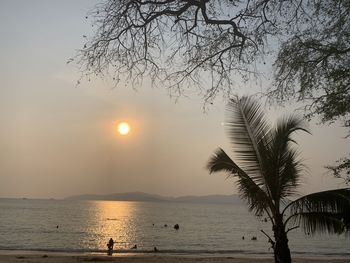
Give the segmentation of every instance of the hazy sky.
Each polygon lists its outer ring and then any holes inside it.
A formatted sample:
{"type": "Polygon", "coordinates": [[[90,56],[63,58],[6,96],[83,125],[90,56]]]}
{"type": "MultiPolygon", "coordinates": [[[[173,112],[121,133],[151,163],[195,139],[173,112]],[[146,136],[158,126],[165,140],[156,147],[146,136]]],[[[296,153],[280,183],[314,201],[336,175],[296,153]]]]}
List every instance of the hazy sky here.
{"type": "MultiPolygon", "coordinates": [[[[231,147],[226,138],[223,125],[225,104],[220,100],[204,114],[200,97],[182,98],[176,103],[161,89],[152,89],[145,85],[136,92],[129,87],[112,89],[112,84],[98,79],[75,86],[80,74],[75,66],[65,64],[83,44],[83,35],[91,34],[90,24],[84,17],[96,1],[86,0],[62,0],[58,1],[36,0],[27,1],[11,0],[1,0],[0,6],[0,197],[52,197],[59,198],[74,194],[140,191],[172,196],[187,195],[226,194],[237,193],[233,180],[226,180],[223,174],[209,175],[204,168],[209,156],[219,146],[230,152],[231,147]],[[114,134],[114,122],[127,119],[132,125],[132,132],[124,137],[114,134]]],[[[341,139],[347,132],[335,125],[330,127],[310,125],[314,136],[303,134],[297,138],[302,154],[309,169],[302,192],[310,192],[333,187],[340,187],[342,183],[326,175],[323,166],[344,155],[350,147],[349,140],[341,139]]],[[[278,108],[278,114],[284,111],[278,108]]],[[[273,113],[270,120],[275,118],[273,113]]]]}

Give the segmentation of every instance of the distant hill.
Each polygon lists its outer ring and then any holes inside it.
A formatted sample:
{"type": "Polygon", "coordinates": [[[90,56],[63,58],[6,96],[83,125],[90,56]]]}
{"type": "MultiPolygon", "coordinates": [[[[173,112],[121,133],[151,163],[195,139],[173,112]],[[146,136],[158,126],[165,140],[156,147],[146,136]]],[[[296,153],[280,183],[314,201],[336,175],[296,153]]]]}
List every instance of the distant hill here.
{"type": "Polygon", "coordinates": [[[126,193],[118,193],[103,195],[99,195],[91,194],[72,196],[65,199],[72,200],[105,200],[126,201],[168,201],[168,198],[157,195],[149,194],[141,192],[130,192],[126,193]]]}
{"type": "Polygon", "coordinates": [[[196,203],[200,203],[233,204],[238,204],[242,203],[242,202],[237,195],[217,195],[195,196],[168,197],[157,195],[140,192],[129,192],[125,193],[118,193],[103,195],[88,194],[82,195],[71,196],[66,198],[66,200],[103,200],[126,201],[132,201],[155,202],[173,202],[196,203]]]}

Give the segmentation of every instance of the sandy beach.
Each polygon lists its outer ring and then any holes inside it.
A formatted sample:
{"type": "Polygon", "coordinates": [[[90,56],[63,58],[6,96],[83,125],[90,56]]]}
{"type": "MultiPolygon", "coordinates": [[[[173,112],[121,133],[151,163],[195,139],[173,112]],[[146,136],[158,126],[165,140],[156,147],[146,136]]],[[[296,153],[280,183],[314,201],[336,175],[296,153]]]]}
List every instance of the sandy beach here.
{"type": "MultiPolygon", "coordinates": [[[[208,263],[247,263],[251,262],[268,263],[272,263],[274,262],[273,258],[263,257],[265,258],[232,256],[222,257],[213,257],[191,256],[180,256],[158,255],[119,255],[117,254],[112,256],[98,255],[76,254],[72,255],[68,254],[54,254],[41,252],[43,253],[8,253],[0,254],[0,263],[62,263],[85,262],[104,262],[127,263],[197,263],[201,262],[208,263]]],[[[294,263],[314,263],[318,262],[337,263],[346,263],[350,262],[350,257],[342,258],[331,257],[309,258],[301,258],[297,257],[292,259],[294,263]]]]}

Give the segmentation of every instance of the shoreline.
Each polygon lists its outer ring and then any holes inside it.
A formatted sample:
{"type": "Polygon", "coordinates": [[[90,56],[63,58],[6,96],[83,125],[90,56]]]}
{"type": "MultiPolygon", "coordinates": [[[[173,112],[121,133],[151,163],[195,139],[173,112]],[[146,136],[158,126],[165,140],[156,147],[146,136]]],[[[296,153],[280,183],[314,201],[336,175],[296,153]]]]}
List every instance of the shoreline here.
{"type": "MultiPolygon", "coordinates": [[[[114,253],[113,256],[109,256],[103,253],[77,252],[61,252],[39,251],[17,250],[0,250],[0,263],[12,262],[15,263],[30,263],[34,262],[39,263],[57,263],[86,262],[104,262],[127,263],[198,263],[202,262],[207,263],[247,263],[251,262],[270,263],[275,262],[272,254],[245,254],[229,255],[225,254],[219,255],[211,254],[207,255],[203,254],[182,254],[160,253],[114,253]]],[[[295,263],[324,263],[328,262],[335,263],[346,263],[350,262],[350,255],[340,256],[342,255],[302,255],[292,255],[292,261],[295,263]]]]}

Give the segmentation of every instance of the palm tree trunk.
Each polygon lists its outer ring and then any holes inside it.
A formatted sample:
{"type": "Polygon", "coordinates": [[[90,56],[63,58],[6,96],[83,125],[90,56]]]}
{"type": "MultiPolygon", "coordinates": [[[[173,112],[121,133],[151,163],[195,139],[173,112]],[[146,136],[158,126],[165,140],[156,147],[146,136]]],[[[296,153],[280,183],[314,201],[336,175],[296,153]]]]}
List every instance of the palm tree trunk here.
{"type": "Polygon", "coordinates": [[[273,228],[275,240],[274,249],[274,253],[275,263],[291,263],[291,255],[288,243],[287,232],[286,234],[285,228],[281,219],[280,219],[276,221],[278,222],[277,223],[273,228]]]}

